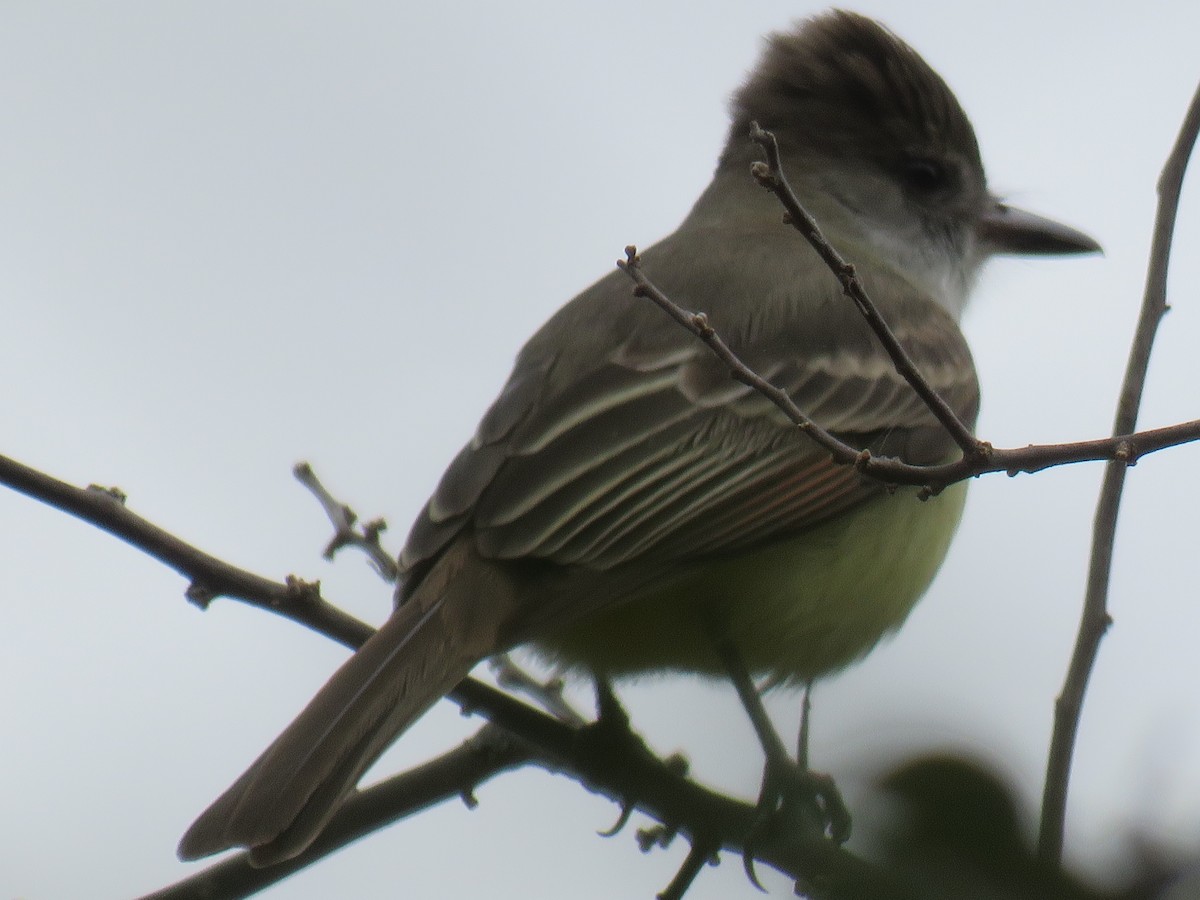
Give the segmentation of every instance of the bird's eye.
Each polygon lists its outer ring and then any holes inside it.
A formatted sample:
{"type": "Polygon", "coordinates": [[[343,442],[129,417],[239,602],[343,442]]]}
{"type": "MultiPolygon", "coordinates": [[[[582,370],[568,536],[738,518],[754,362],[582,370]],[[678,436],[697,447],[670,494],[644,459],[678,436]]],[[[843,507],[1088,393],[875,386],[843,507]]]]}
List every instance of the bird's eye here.
{"type": "Polygon", "coordinates": [[[905,160],[902,170],[902,175],[906,184],[916,192],[927,194],[937,191],[945,187],[949,180],[949,173],[946,165],[938,160],[928,158],[916,157],[905,160]]]}

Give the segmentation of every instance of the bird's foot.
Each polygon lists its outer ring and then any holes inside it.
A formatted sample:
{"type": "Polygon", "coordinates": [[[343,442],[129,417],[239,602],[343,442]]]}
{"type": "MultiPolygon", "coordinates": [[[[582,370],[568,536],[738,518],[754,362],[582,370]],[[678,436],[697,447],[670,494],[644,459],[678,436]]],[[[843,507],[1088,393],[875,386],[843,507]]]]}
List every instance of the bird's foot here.
{"type": "Polygon", "coordinates": [[[818,832],[838,843],[843,843],[849,838],[851,818],[835,782],[828,774],[810,771],[789,759],[768,759],[764,769],[762,785],[756,805],[755,830],[768,829],[773,821],[790,826],[818,832]]]}
{"type": "Polygon", "coordinates": [[[743,866],[749,880],[762,890],[755,871],[754,862],[757,849],[769,842],[774,836],[798,831],[819,834],[841,845],[849,838],[851,822],[850,814],[834,781],[829,775],[811,771],[785,756],[769,755],[764,768],[762,783],[755,808],[755,813],[743,847],[743,866]]]}

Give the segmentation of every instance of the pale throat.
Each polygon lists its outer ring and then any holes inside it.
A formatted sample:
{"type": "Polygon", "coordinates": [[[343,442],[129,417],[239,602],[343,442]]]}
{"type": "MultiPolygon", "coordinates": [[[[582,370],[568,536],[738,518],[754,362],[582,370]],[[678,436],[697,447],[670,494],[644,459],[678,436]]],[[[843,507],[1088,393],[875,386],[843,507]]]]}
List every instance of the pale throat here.
{"type": "Polygon", "coordinates": [[[934,301],[956,320],[960,319],[985,257],[980,252],[974,234],[965,229],[955,231],[934,229],[919,217],[899,213],[886,222],[867,211],[856,209],[836,193],[818,187],[811,197],[800,196],[830,242],[847,261],[864,269],[887,269],[934,301]]]}
{"type": "Polygon", "coordinates": [[[960,319],[976,280],[983,261],[976,249],[974,240],[968,236],[964,246],[956,246],[942,237],[925,232],[916,221],[912,228],[901,231],[859,219],[864,238],[876,255],[874,262],[886,264],[936,302],[957,321],[960,319]]]}

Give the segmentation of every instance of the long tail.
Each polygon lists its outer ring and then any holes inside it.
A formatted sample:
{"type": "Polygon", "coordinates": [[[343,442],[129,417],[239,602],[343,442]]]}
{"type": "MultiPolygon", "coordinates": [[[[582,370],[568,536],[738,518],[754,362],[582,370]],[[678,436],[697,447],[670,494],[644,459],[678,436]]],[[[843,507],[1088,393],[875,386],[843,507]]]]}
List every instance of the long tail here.
{"type": "Polygon", "coordinates": [[[225,793],[197,819],[180,841],[178,855],[188,861],[235,847],[249,847],[254,866],[270,865],[297,856],[316,838],[344,797],[395,738],[460,681],[477,662],[501,649],[501,636],[516,604],[511,585],[493,563],[483,561],[463,544],[452,547],[409,599],[332,677],[294,721],[225,793]]]}

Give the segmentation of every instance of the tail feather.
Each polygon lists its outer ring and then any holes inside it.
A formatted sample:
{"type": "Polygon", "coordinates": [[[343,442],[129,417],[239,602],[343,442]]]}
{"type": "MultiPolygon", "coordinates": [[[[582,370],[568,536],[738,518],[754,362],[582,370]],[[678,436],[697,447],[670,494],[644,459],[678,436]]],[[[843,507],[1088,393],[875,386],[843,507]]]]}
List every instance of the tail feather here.
{"type": "Polygon", "coordinates": [[[499,637],[514,607],[504,579],[492,577],[480,585],[478,575],[497,575],[495,565],[453,547],[403,606],[333,676],[295,720],[226,792],[197,819],[181,840],[177,853],[183,860],[195,859],[235,847],[249,847],[253,864],[263,866],[289,859],[303,851],[318,835],[345,796],[396,737],[461,680],[478,661],[500,650],[499,637]],[[460,565],[468,555],[474,565],[460,565]]]}

